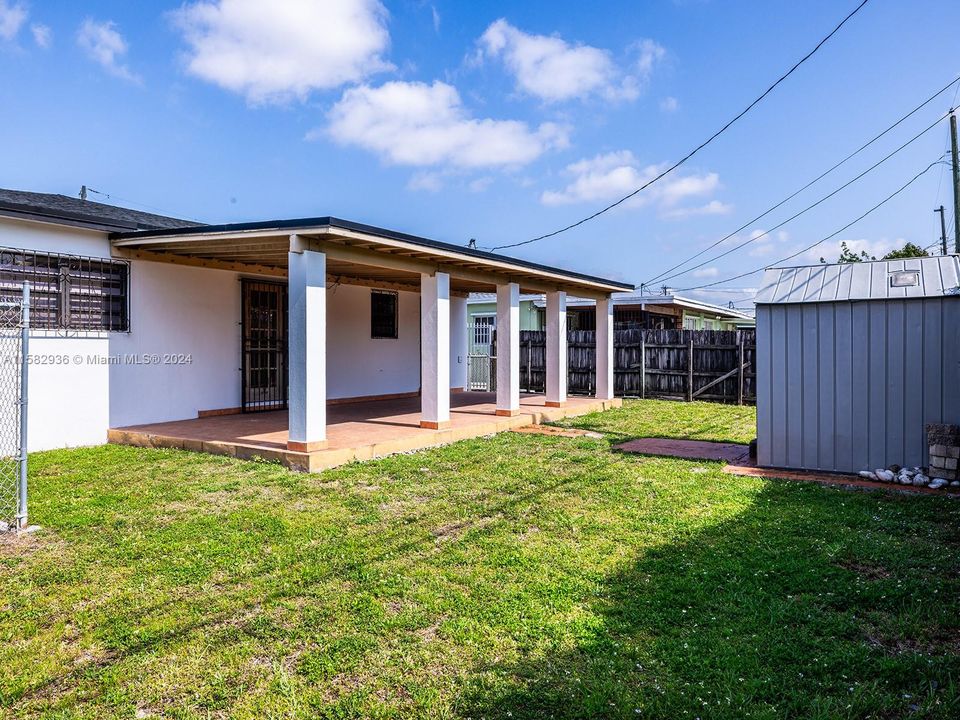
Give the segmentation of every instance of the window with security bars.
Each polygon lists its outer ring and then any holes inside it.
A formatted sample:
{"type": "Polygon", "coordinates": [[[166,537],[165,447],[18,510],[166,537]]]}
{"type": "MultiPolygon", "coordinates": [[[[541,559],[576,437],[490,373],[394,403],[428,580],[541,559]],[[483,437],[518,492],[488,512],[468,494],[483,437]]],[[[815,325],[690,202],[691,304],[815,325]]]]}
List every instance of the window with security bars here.
{"type": "Polygon", "coordinates": [[[32,328],[55,330],[101,331],[129,331],[129,266],[125,262],[65,254],[41,253],[16,249],[0,249],[0,301],[17,302],[21,296],[23,283],[29,282],[31,296],[30,323],[32,328]]]}
{"type": "Polygon", "coordinates": [[[396,339],[398,335],[398,294],[393,292],[374,290],[371,293],[371,337],[375,339],[396,339]]]}

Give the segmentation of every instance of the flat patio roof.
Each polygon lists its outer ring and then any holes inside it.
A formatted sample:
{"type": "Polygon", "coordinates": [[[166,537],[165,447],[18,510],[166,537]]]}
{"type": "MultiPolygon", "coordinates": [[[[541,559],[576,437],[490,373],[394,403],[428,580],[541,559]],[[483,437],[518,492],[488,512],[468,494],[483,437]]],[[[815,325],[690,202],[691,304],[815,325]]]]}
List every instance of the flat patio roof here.
{"type": "Polygon", "coordinates": [[[593,299],[634,288],[631,284],[576,272],[327,216],[323,217],[173,228],[111,233],[110,238],[116,254],[123,257],[172,262],[283,277],[286,271],[292,236],[297,236],[302,247],[327,253],[328,274],[333,281],[418,291],[421,273],[448,272],[451,277],[451,288],[458,293],[489,292],[499,283],[518,282],[522,292],[539,293],[565,289],[593,299]]]}

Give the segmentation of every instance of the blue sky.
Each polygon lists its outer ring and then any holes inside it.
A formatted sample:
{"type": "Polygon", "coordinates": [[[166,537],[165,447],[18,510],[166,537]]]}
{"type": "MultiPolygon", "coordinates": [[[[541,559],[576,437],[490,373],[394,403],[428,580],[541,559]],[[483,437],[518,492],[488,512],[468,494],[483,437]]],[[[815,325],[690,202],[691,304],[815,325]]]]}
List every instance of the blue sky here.
{"type": "MultiPolygon", "coordinates": [[[[0,186],[75,195],[82,183],[111,195],[111,202],[212,222],[333,215],[457,243],[473,238],[488,247],[519,241],[559,228],[604,206],[701,142],[795,62],[857,4],[854,0],[777,1],[648,0],[644,2],[376,2],[372,0],[212,0],[186,3],[0,0],[0,186]]],[[[960,2],[872,0],[823,49],[738,124],[677,172],[629,204],[567,234],[510,251],[518,256],[640,283],[727,234],[817,175],[959,74],[960,64],[950,52],[960,20],[960,2]]],[[[668,283],[675,288],[693,287],[769,264],[835,231],[897,188],[944,153],[945,122],[850,188],[772,235],[668,283]]],[[[793,263],[836,257],[841,239],[876,254],[908,240],[927,247],[940,235],[934,206],[950,203],[949,171],[939,165],[870,217],[793,263]]],[[[935,120],[954,100],[952,88],[902,127],[741,236],[765,230],[857,174],[935,120]]],[[[699,295],[708,300],[746,302],[757,275],[699,295]]]]}

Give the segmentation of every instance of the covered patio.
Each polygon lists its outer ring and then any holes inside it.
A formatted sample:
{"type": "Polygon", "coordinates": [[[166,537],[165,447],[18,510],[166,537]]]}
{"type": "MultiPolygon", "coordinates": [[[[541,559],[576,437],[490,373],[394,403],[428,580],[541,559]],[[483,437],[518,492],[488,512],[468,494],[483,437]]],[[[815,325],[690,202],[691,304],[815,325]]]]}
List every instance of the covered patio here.
{"type": "Polygon", "coordinates": [[[495,393],[467,392],[454,394],[451,399],[450,426],[440,430],[424,430],[420,425],[420,398],[405,398],[363,401],[330,405],[327,410],[327,448],[310,452],[290,451],[287,446],[289,434],[286,411],[279,411],[226,415],[118,428],[109,431],[109,442],[138,446],[183,449],[224,455],[245,459],[260,459],[278,462],[293,469],[314,472],[353,461],[428,448],[524,426],[602,410],[621,405],[621,399],[603,401],[586,397],[572,397],[564,408],[547,407],[545,395],[521,395],[519,412],[511,416],[497,415],[495,393]]]}
{"type": "MultiPolygon", "coordinates": [[[[212,451],[251,447],[303,469],[318,469],[354,459],[430,446],[535,422],[540,418],[601,409],[613,403],[613,293],[633,288],[628,284],[329,217],[125,232],[110,236],[114,255],[134,261],[159,262],[230,271],[248,278],[272,279],[286,290],[278,381],[283,390],[283,411],[226,416],[238,408],[222,408],[225,417],[208,417],[111,430],[113,442],[155,442],[154,438],[172,438],[165,443],[212,451]],[[375,400],[345,392],[343,373],[360,365],[360,360],[387,350],[386,344],[355,351],[355,362],[337,372],[328,372],[328,356],[344,347],[328,344],[328,303],[341,284],[419,296],[419,316],[408,316],[404,332],[420,342],[401,362],[420,382],[414,394],[406,386],[362,393],[387,399],[375,400]],[[466,382],[452,381],[451,365],[466,355],[465,299],[470,292],[496,293],[496,395],[459,394],[466,382]],[[567,398],[566,301],[569,294],[596,300],[596,394],[592,400],[567,398]],[[545,294],[547,327],[546,394],[520,397],[519,299],[521,292],[545,294]],[[346,398],[363,401],[341,406],[327,401],[346,398]],[[465,315],[462,319],[450,309],[458,303],[465,315]]],[[[245,388],[239,409],[249,411],[245,388]]],[[[343,323],[342,310],[329,321],[343,323]]]]}

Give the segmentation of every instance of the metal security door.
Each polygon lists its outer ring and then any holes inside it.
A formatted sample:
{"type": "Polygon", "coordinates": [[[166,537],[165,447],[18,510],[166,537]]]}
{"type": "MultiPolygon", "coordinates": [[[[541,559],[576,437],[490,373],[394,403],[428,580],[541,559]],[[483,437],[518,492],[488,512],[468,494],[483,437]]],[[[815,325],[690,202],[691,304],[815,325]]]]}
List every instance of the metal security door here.
{"type": "Polygon", "coordinates": [[[242,364],[242,412],[252,412],[285,409],[287,405],[288,390],[287,341],[287,286],[283,284],[242,279],[242,335],[243,341],[242,364]]]}

